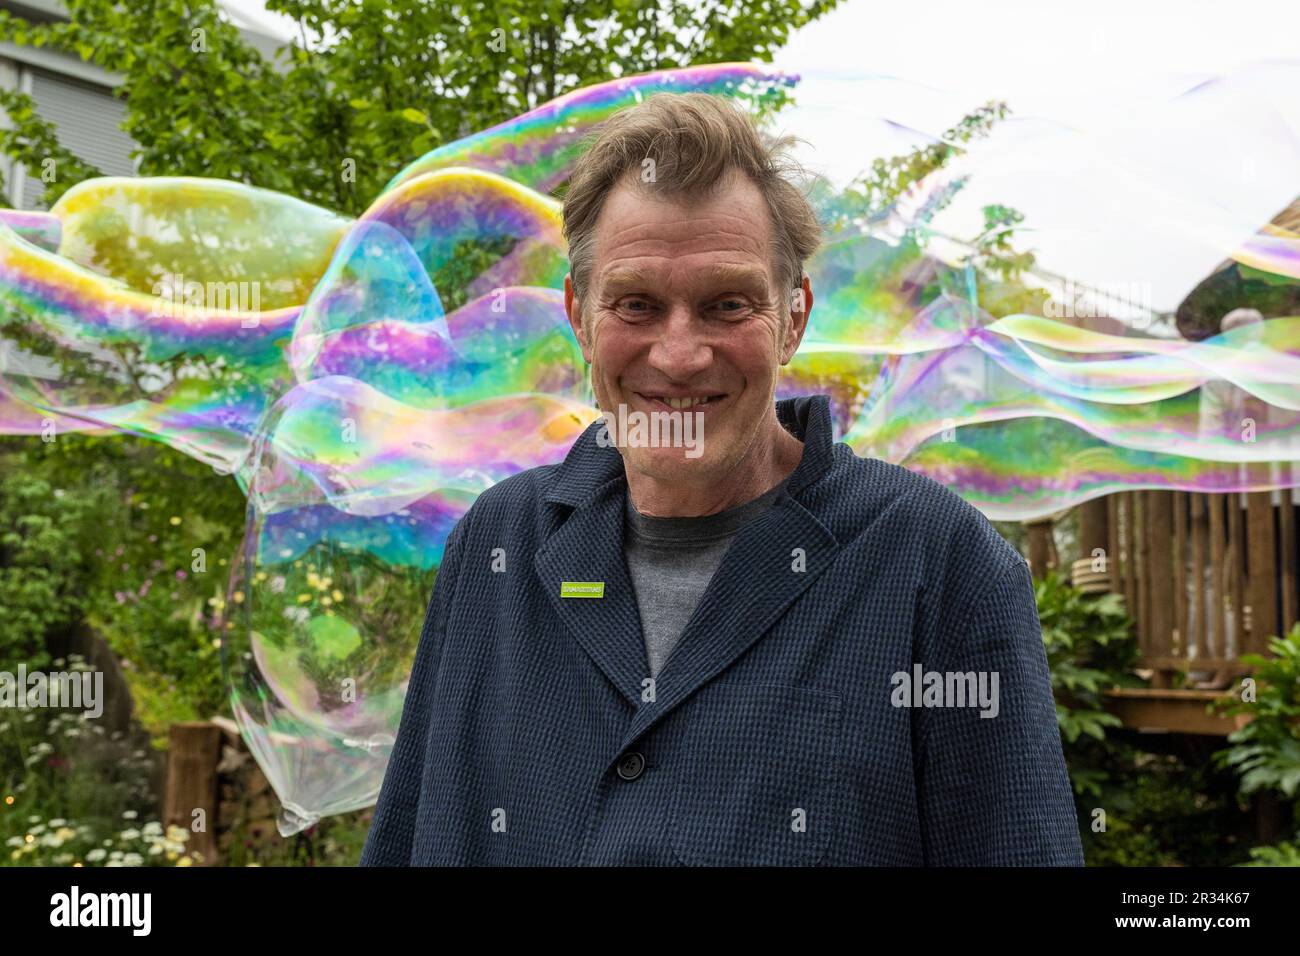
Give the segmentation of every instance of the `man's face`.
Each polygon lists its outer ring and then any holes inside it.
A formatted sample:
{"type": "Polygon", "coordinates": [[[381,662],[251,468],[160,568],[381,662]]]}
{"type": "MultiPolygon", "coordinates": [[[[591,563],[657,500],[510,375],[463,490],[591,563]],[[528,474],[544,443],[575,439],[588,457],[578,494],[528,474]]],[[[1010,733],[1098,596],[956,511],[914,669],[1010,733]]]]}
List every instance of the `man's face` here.
{"type": "Polygon", "coordinates": [[[710,198],[684,202],[648,196],[626,179],[608,195],[596,227],[595,258],[585,302],[578,303],[566,278],[566,302],[570,321],[592,370],[593,387],[601,410],[616,417],[622,404],[628,412],[702,414],[699,451],[689,455],[684,447],[621,446],[627,468],[659,481],[726,482],[771,421],[779,367],[790,360],[803,333],[805,313],[782,322],[780,299],[771,268],[771,228],[767,207],[758,188],[744,176],[734,175],[710,198]],[[709,401],[684,410],[674,407],[690,397],[709,401]],[[585,327],[578,310],[586,311],[585,327]]]}

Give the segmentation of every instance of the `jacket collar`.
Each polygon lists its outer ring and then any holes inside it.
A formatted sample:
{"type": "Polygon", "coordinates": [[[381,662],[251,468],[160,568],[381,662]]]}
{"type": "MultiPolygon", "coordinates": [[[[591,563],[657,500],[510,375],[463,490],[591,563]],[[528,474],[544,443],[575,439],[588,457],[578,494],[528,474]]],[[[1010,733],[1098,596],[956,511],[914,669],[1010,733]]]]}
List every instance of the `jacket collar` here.
{"type": "Polygon", "coordinates": [[[636,711],[618,752],[728,666],[766,633],[802,592],[832,563],[841,546],[831,533],[797,498],[803,491],[828,473],[834,457],[828,396],[812,395],[778,401],[776,408],[780,422],[804,442],[804,455],[772,507],[739,531],[658,678],[650,682],[639,611],[623,553],[626,476],[619,450],[596,443],[599,420],[582,433],[556,474],[546,501],[568,506],[574,510],[559,521],[536,554],[534,564],[538,578],[569,633],[636,711]],[[603,598],[563,598],[560,592],[563,581],[605,582],[603,598]]]}

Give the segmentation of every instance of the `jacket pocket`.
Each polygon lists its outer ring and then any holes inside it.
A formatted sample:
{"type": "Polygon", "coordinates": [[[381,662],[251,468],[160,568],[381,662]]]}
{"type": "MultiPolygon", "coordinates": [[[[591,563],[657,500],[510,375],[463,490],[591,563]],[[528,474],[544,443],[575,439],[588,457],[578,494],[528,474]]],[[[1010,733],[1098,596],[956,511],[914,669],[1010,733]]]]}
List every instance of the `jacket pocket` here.
{"type": "Polygon", "coordinates": [[[823,692],[782,685],[721,683],[707,686],[679,710],[683,748],[668,822],[673,852],[683,864],[699,866],[792,866],[817,864],[826,853],[836,824],[841,698],[823,692]]]}

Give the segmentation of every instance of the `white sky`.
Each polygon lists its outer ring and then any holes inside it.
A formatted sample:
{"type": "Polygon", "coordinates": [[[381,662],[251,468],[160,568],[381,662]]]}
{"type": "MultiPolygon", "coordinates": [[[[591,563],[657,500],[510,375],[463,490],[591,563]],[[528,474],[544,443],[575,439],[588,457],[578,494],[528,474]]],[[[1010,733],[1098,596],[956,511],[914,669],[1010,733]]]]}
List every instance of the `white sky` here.
{"type": "MultiPolygon", "coordinates": [[[[940,226],[968,236],[983,202],[1004,202],[1027,214],[1025,237],[1044,267],[1104,286],[1145,285],[1155,308],[1168,309],[1239,241],[1300,194],[1300,2],[1281,0],[923,0],[908,4],[847,0],[840,8],[800,30],[777,56],[775,66],[804,75],[799,98],[810,106],[790,119],[790,128],[813,145],[799,155],[810,166],[840,181],[865,168],[873,156],[896,154],[950,126],[966,112],[990,99],[1005,99],[1015,115],[974,155],[979,171],[940,226]],[[1227,75],[1228,80],[1190,97],[1172,99],[1204,81],[1227,75]]],[[[295,30],[263,10],[260,0],[221,0],[242,23],[288,38],[295,30]]]]}

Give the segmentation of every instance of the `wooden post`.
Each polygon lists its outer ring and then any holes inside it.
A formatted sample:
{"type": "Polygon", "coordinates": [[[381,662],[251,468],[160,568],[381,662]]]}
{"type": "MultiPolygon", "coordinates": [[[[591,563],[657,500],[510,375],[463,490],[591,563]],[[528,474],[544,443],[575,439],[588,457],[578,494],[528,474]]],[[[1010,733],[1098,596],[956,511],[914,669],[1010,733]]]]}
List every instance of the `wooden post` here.
{"type": "Polygon", "coordinates": [[[1277,576],[1273,511],[1270,491],[1248,493],[1247,498],[1247,537],[1249,568],[1248,588],[1251,611],[1251,631],[1248,649],[1256,653],[1266,653],[1268,639],[1278,633],[1278,619],[1275,607],[1277,576]]]}
{"type": "Polygon", "coordinates": [[[1052,522],[1048,519],[1025,522],[1028,533],[1028,545],[1030,566],[1033,577],[1038,578],[1044,577],[1055,564],[1053,552],[1054,548],[1052,537],[1052,522]]]}
{"type": "Polygon", "coordinates": [[[1169,530],[1173,522],[1173,493],[1166,491],[1156,490],[1145,492],[1148,536],[1148,588],[1149,598],[1150,654],[1156,658],[1168,658],[1173,656],[1174,607],[1173,578],[1172,572],[1173,552],[1169,530]]]}
{"type": "MultiPolygon", "coordinates": [[[[1139,638],[1143,655],[1148,658],[1156,656],[1153,652],[1151,623],[1150,580],[1151,576],[1149,538],[1147,493],[1139,491],[1133,494],[1134,513],[1132,525],[1135,541],[1135,562],[1136,580],[1135,589],[1139,638]]],[[[1157,680],[1154,686],[1165,686],[1157,680]]]]}
{"type": "Polygon", "coordinates": [[[1122,573],[1120,549],[1120,531],[1119,496],[1113,494],[1105,497],[1107,509],[1107,567],[1110,574],[1110,590],[1114,593],[1122,593],[1122,573]]]}
{"type": "Polygon", "coordinates": [[[1123,551],[1124,555],[1124,592],[1126,609],[1138,632],[1139,646],[1143,647],[1140,625],[1140,611],[1136,594],[1135,551],[1134,492],[1124,492],[1122,496],[1123,510],[1122,522],[1124,531],[1123,551]]]}
{"type": "Polygon", "coordinates": [[[1226,612],[1227,604],[1225,600],[1226,582],[1225,565],[1224,496],[1217,494],[1207,495],[1213,588],[1212,606],[1208,623],[1212,620],[1214,633],[1211,641],[1207,627],[1207,644],[1208,656],[1226,658],[1228,653],[1226,635],[1226,612]]]}
{"type": "Polygon", "coordinates": [[[1195,627],[1188,627],[1193,633],[1189,636],[1188,651],[1194,646],[1197,659],[1207,657],[1208,641],[1207,603],[1205,592],[1205,573],[1207,557],[1208,521],[1206,513],[1207,495],[1198,492],[1191,495],[1192,579],[1190,604],[1194,610],[1195,627]]]}
{"type": "Polygon", "coordinates": [[[1246,652],[1248,641],[1245,631],[1245,598],[1244,594],[1245,568],[1245,541],[1243,511],[1240,493],[1235,492],[1228,496],[1230,549],[1232,553],[1230,589],[1233,606],[1236,657],[1246,652]]]}
{"type": "Polygon", "coordinates": [[[1175,632],[1174,651],[1176,656],[1186,658],[1188,643],[1188,611],[1186,566],[1187,518],[1188,494],[1182,491],[1175,491],[1173,495],[1173,560],[1175,623],[1175,632]]]}
{"type": "Polygon", "coordinates": [[[1078,509],[1079,523],[1079,557],[1092,560],[1095,550],[1100,549],[1105,553],[1108,571],[1112,557],[1109,551],[1108,516],[1107,500],[1103,498],[1095,498],[1080,505],[1078,509]]]}
{"type": "MultiPolygon", "coordinates": [[[[1286,633],[1295,625],[1299,612],[1297,606],[1297,549],[1295,507],[1292,501],[1292,489],[1284,488],[1280,493],[1281,500],[1279,516],[1280,559],[1281,575],[1282,621],[1281,632],[1286,633]]],[[[1291,467],[1289,464],[1284,466],[1289,472],[1291,467]]]]}
{"type": "Polygon", "coordinates": [[[187,722],[171,724],[163,820],[164,826],[176,825],[188,831],[187,851],[202,853],[202,865],[213,865],[216,861],[215,829],[217,824],[218,794],[217,765],[220,759],[221,731],[217,725],[207,722],[187,722]],[[200,819],[203,827],[196,832],[195,827],[200,819]],[[200,817],[195,810],[203,811],[200,817]]]}

